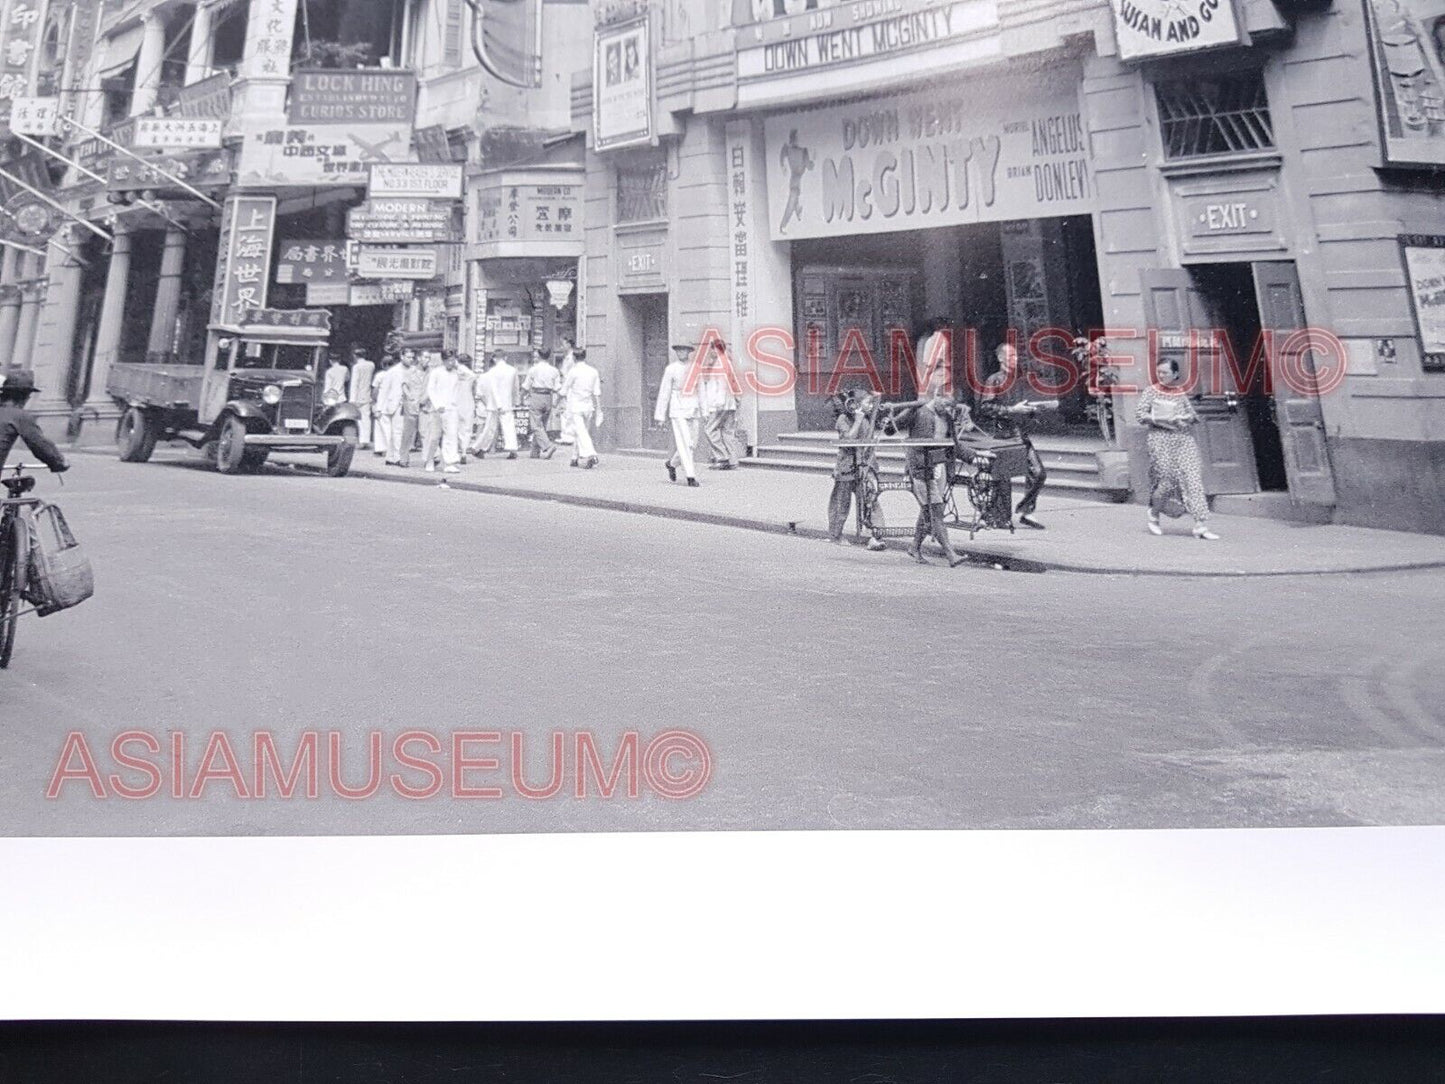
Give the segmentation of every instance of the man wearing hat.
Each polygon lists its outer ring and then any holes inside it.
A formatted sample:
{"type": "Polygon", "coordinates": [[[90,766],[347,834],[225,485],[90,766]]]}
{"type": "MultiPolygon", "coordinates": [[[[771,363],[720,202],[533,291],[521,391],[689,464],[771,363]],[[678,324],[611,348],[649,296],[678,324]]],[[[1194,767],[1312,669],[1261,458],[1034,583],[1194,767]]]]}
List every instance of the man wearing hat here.
{"type": "Polygon", "coordinates": [[[30,370],[0,370],[0,469],[3,467],[16,440],[22,439],[31,452],[55,473],[68,470],[68,463],[58,448],[42,432],[33,414],[26,409],[27,402],[36,391],[33,374],[30,370]]]}
{"type": "Polygon", "coordinates": [[[676,358],[665,368],[659,387],[654,416],[658,426],[670,420],[675,450],[666,465],[670,480],[677,481],[677,467],[682,466],[688,487],[699,487],[695,474],[694,451],[699,435],[700,406],[694,379],[692,387],[687,386],[695,349],[693,345],[680,343],[673,346],[676,358]]]}

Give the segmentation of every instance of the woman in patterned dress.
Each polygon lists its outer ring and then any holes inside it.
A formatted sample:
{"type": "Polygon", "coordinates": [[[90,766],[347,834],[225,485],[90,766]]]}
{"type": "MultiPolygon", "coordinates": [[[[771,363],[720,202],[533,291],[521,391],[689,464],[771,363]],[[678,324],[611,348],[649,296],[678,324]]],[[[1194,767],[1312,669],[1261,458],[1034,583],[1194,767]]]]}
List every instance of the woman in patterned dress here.
{"type": "Polygon", "coordinates": [[[1177,362],[1163,357],[1156,364],[1156,381],[1143,389],[1136,403],[1135,421],[1148,427],[1147,444],[1150,457],[1151,493],[1147,524],[1150,534],[1163,535],[1160,513],[1176,517],[1187,511],[1194,519],[1193,535],[1197,538],[1214,541],[1220,537],[1207,526],[1209,509],[1203,483],[1200,450],[1191,429],[1200,419],[1178,383],[1179,371],[1177,362]]]}

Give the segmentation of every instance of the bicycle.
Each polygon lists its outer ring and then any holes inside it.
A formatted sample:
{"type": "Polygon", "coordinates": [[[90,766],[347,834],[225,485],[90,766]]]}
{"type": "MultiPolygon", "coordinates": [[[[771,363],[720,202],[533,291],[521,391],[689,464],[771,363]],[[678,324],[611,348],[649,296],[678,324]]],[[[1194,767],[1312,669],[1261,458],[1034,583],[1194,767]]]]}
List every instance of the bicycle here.
{"type": "Polygon", "coordinates": [[[39,465],[21,463],[5,467],[4,471],[13,473],[13,477],[0,477],[7,496],[0,500],[0,669],[8,668],[13,650],[18,618],[28,612],[21,609],[29,559],[29,537],[23,513],[25,509],[38,507],[42,503],[38,498],[25,496],[36,486],[36,477],[22,472],[39,469],[39,465]]]}

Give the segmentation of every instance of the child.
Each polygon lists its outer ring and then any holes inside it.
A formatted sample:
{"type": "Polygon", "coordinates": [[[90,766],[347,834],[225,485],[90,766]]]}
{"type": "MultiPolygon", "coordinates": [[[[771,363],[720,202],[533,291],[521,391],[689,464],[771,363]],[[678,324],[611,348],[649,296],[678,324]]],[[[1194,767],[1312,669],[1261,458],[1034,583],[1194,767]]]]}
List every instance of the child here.
{"type": "MultiPolygon", "coordinates": [[[[829,501],[829,522],[830,542],[843,545],[843,533],[852,505],[854,490],[862,474],[873,466],[875,455],[873,448],[839,448],[833,473],[834,485],[829,501]]],[[[833,403],[836,414],[835,431],[841,441],[870,440],[873,436],[872,414],[875,403],[871,397],[865,397],[860,403],[851,392],[836,396],[833,403]]],[[[867,545],[871,551],[885,548],[881,540],[870,536],[867,545]]]]}

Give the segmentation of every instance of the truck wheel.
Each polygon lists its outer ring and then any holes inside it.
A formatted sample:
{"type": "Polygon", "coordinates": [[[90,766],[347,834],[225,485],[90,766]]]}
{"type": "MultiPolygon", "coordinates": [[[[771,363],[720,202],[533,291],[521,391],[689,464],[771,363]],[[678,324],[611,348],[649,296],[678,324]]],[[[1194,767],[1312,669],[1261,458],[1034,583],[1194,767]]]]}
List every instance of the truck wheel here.
{"type": "Polygon", "coordinates": [[[248,448],[243,455],[242,470],[252,474],[258,472],[264,467],[269,455],[269,448],[248,448]]]}
{"type": "Polygon", "coordinates": [[[244,469],[245,451],[244,439],[246,431],[243,421],[234,416],[229,416],[220,429],[216,445],[216,464],[219,471],[225,474],[238,474],[244,469]]]}
{"type": "Polygon", "coordinates": [[[145,462],[152,456],[158,437],[157,425],[149,413],[133,405],[124,412],[118,425],[117,440],[120,460],[124,462],[145,462]]]}
{"type": "Polygon", "coordinates": [[[327,459],[327,474],[333,477],[343,477],[348,473],[358,442],[358,426],[348,424],[341,429],[342,443],[328,448],[327,459]]]}

